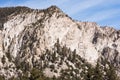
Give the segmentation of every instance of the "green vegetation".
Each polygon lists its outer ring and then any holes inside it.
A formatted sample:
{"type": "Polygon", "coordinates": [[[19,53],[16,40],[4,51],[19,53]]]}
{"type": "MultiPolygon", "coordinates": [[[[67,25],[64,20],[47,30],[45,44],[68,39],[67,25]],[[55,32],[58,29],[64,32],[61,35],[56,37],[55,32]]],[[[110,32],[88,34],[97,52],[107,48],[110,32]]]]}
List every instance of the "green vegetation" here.
{"type": "Polygon", "coordinates": [[[33,10],[31,9],[26,7],[22,7],[18,6],[19,7],[8,7],[0,8],[0,30],[4,29],[3,28],[3,24],[8,20],[8,16],[10,15],[14,15],[12,14],[16,15],[20,13],[29,12],[33,10]]]}
{"type": "MultiPolygon", "coordinates": [[[[33,54],[31,61],[32,60],[33,67],[34,68],[30,67],[29,63],[26,62],[26,59],[22,60],[24,61],[19,63],[18,64],[19,58],[17,58],[16,63],[17,69],[21,69],[23,72],[24,73],[20,75],[19,74],[17,78],[12,77],[12,78],[8,80],[120,80],[117,76],[115,67],[111,64],[105,59],[101,58],[101,62],[99,59],[97,62],[96,66],[94,67],[90,64],[84,59],[80,56],[81,55],[76,54],[76,50],[72,51],[68,48],[65,46],[60,46],[59,41],[58,39],[57,42],[55,44],[53,49],[51,50],[46,49],[46,52],[39,57],[41,58],[37,61],[35,61],[35,58],[33,54]],[[53,73],[58,73],[61,75],[57,77],[54,75],[50,78],[45,76],[44,71],[46,68],[51,69],[49,70],[53,73]],[[66,69],[60,68],[64,65],[68,66],[66,67],[68,68],[64,68],[66,69]],[[57,70],[59,69],[60,71],[57,70]]],[[[4,62],[4,57],[3,59],[3,64],[4,62]]],[[[3,79],[0,79],[1,80],[3,79]]]]}
{"type": "Polygon", "coordinates": [[[6,61],[6,60],[5,56],[3,54],[2,60],[1,60],[4,65],[6,61]]]}
{"type": "Polygon", "coordinates": [[[1,76],[0,74],[0,80],[5,80],[4,76],[1,76]]]}

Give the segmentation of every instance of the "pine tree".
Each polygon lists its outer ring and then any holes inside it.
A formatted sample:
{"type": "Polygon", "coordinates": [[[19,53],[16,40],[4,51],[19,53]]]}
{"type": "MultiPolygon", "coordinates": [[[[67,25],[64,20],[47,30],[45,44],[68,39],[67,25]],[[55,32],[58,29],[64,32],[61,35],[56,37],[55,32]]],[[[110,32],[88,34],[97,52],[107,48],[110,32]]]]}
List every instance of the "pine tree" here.
{"type": "Polygon", "coordinates": [[[85,78],[85,80],[93,80],[94,70],[94,69],[91,64],[90,66],[89,64],[88,68],[85,78]]]}
{"type": "Polygon", "coordinates": [[[5,77],[0,75],[0,80],[5,80],[5,77]]]}
{"type": "Polygon", "coordinates": [[[106,68],[106,72],[107,80],[120,80],[117,75],[116,72],[115,67],[111,64],[109,62],[108,66],[109,64],[109,68],[106,68]]]}
{"type": "Polygon", "coordinates": [[[100,65],[98,61],[94,71],[94,76],[92,80],[103,80],[103,73],[100,65]]]}
{"type": "Polygon", "coordinates": [[[57,39],[57,43],[55,43],[55,47],[57,48],[57,53],[60,53],[61,51],[61,47],[59,41],[59,39],[57,39]]]}
{"type": "Polygon", "coordinates": [[[5,56],[3,55],[2,59],[2,63],[5,64],[6,60],[5,56]]]}

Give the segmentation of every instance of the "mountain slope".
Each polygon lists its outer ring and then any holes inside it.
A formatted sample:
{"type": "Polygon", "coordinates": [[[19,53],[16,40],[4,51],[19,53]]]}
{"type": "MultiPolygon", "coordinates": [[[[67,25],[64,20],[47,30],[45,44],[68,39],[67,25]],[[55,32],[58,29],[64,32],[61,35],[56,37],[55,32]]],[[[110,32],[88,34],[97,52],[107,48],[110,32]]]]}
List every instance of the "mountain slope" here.
{"type": "MultiPolygon", "coordinates": [[[[117,67],[117,72],[119,76],[120,70],[120,41],[120,31],[114,29],[109,27],[101,27],[95,23],[93,22],[81,22],[73,20],[59,9],[55,6],[51,6],[51,7],[41,10],[36,9],[32,9],[25,7],[21,7],[1,8],[0,11],[0,16],[2,16],[2,17],[0,21],[1,25],[0,36],[0,55],[1,61],[0,66],[1,70],[0,73],[8,78],[12,76],[18,76],[18,74],[23,72],[22,69],[18,68],[22,65],[18,65],[24,62],[23,66],[24,65],[29,65],[29,69],[35,68],[34,64],[37,60],[39,65],[41,60],[41,55],[46,54],[46,50],[54,52],[56,51],[54,45],[59,41],[60,46],[63,47],[70,48],[71,52],[71,53],[75,51],[76,55],[80,56],[93,66],[97,64],[98,58],[102,63],[101,57],[112,65],[117,67]],[[7,15],[2,15],[3,13],[4,11],[7,15]],[[7,66],[8,70],[4,70],[7,66]]],[[[49,72],[45,72],[47,68],[44,71],[46,75],[50,77],[49,72]]],[[[74,63],[70,63],[68,64],[74,65],[74,63]]],[[[64,61],[68,62],[65,59],[63,62],[65,65],[64,61]]],[[[60,75],[59,72],[58,75],[60,75]]]]}

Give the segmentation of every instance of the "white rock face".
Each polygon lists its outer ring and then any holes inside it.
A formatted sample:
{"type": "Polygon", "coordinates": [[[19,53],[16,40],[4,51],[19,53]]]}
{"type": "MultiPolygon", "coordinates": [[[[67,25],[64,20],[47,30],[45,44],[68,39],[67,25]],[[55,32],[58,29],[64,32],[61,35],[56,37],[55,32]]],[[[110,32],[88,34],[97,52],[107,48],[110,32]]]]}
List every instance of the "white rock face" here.
{"type": "Polygon", "coordinates": [[[42,14],[41,12],[38,16],[36,12],[33,12],[31,13],[25,14],[27,13],[21,14],[16,15],[18,16],[13,16],[13,18],[9,20],[4,24],[4,28],[2,34],[3,32],[4,38],[3,43],[5,48],[5,52],[7,50],[9,46],[13,44],[15,46],[9,47],[12,48],[11,54],[13,57],[17,57],[16,56],[18,53],[18,51],[21,45],[21,38],[22,36],[21,35],[26,26],[27,26],[35,22],[39,19],[40,19],[42,14]]]}
{"type": "MultiPolygon", "coordinates": [[[[70,18],[57,8],[53,9],[55,8],[52,7],[45,10],[39,11],[41,10],[35,10],[29,13],[22,13],[15,16],[9,16],[8,20],[4,23],[4,27],[2,31],[0,31],[0,59],[7,52],[9,52],[12,57],[13,62],[14,60],[14,59],[23,54],[23,50],[25,49],[28,54],[27,53],[26,58],[28,58],[28,63],[29,61],[29,55],[35,54],[37,56],[42,54],[47,49],[52,49],[58,38],[60,42],[60,44],[65,45],[73,51],[75,48],[78,54],[84,58],[90,63],[94,65],[96,64],[96,62],[100,56],[102,56],[101,52],[102,53],[104,49],[104,48],[108,47],[113,50],[113,51],[109,56],[113,55],[112,56],[114,57],[114,50],[117,50],[119,54],[118,59],[120,62],[120,31],[107,27],[102,28],[98,25],[96,23],[88,22],[81,22],[75,21],[70,18]],[[28,46],[31,46],[31,48],[26,47],[28,46]]],[[[2,63],[0,63],[0,66],[2,66],[2,63]]],[[[106,54],[107,55],[110,53],[106,54]]]]}
{"type": "MultiPolygon", "coordinates": [[[[41,38],[39,41],[40,41],[39,46],[41,48],[40,51],[38,47],[37,50],[36,48],[37,54],[41,54],[40,52],[46,48],[50,49],[58,39],[62,45],[65,45],[72,50],[76,49],[78,54],[85,58],[86,59],[90,62],[94,64],[100,55],[98,51],[100,51],[101,52],[104,47],[111,47],[112,49],[112,44],[116,42],[113,42],[112,39],[114,38],[109,38],[108,35],[109,35],[106,31],[111,32],[111,28],[100,28],[96,23],[86,22],[79,22],[71,20],[71,19],[64,14],[65,13],[59,12],[57,14],[57,9],[56,12],[53,13],[51,17],[50,17],[43,12],[36,13],[38,12],[36,11],[34,11],[30,13],[27,13],[19,14],[15,16],[10,16],[13,18],[11,18],[4,24],[4,28],[2,32],[2,35],[4,35],[3,42],[3,43],[5,50],[3,51],[7,51],[9,46],[11,46],[10,48],[10,52],[14,59],[20,50],[18,49],[23,46],[21,46],[22,42],[22,38],[24,34],[26,28],[30,29],[31,29],[30,33],[30,34],[34,34],[33,32],[35,31],[34,26],[32,25],[32,23],[35,23],[42,18],[44,18],[41,16],[45,16],[42,24],[43,24],[43,34],[41,30],[36,31],[37,37],[35,38],[41,38]],[[92,41],[94,37],[94,33],[99,31],[103,36],[105,33],[105,38],[99,38],[97,44],[93,44],[92,41]],[[33,26],[34,27],[31,28],[28,27],[31,26],[33,26]],[[41,41],[42,38],[44,41],[41,41]],[[61,17],[58,17],[59,16],[61,17]]],[[[113,32],[116,30],[112,29],[112,33],[113,32]]],[[[38,26],[41,27],[39,24],[37,24],[38,26]]],[[[116,44],[119,46],[119,43],[116,44]]],[[[118,41],[117,39],[116,43],[118,41]]],[[[118,46],[117,49],[119,48],[118,46]]],[[[35,43],[36,45],[36,42],[35,43]]]]}

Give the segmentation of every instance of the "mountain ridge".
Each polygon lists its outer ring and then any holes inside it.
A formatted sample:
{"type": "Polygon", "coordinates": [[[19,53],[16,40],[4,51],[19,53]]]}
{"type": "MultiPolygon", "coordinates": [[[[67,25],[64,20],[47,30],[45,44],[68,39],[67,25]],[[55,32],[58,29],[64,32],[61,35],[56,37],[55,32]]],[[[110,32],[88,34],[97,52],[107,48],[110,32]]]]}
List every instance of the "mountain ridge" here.
{"type": "MultiPolygon", "coordinates": [[[[29,67],[28,70],[34,68],[35,63],[42,64],[38,61],[44,60],[42,61],[47,63],[45,64],[53,64],[55,67],[54,61],[50,62],[43,59],[48,59],[45,57],[41,57],[43,58],[39,57],[49,52],[53,53],[54,51],[61,61],[63,59],[60,57],[65,57],[63,53],[61,56],[62,51],[61,50],[65,48],[66,50],[64,51],[66,51],[72,55],[71,53],[76,53],[74,54],[81,57],[84,59],[93,66],[96,66],[98,60],[102,61],[102,59],[107,61],[114,66],[119,67],[117,68],[118,76],[120,73],[120,69],[119,65],[120,57],[120,34],[119,30],[116,30],[112,28],[104,27],[106,28],[101,28],[100,26],[93,22],[80,22],[73,20],[67,15],[61,11],[58,7],[54,6],[42,10],[36,9],[31,9],[27,11],[25,6],[25,10],[24,12],[24,7],[19,7],[21,11],[19,13],[19,8],[17,14],[13,12],[13,13],[8,16],[7,14],[7,20],[3,22],[0,21],[2,28],[0,31],[0,36],[1,40],[0,47],[0,56],[1,60],[0,62],[1,66],[0,67],[1,69],[0,74],[1,74],[8,78],[11,78],[12,76],[17,77],[19,72],[21,75],[25,67],[26,70],[26,66],[29,67]],[[55,45],[55,44],[57,44],[60,48],[57,47],[57,51],[55,45]],[[8,70],[3,69],[6,67],[9,67],[8,70]],[[17,67],[22,67],[22,70],[21,68],[17,67]],[[58,45],[59,42],[60,45],[58,45]],[[70,51],[67,50],[70,49],[70,51]]],[[[66,67],[69,68],[67,64],[72,65],[75,70],[75,63],[70,62],[69,57],[68,60],[64,58],[63,64],[65,64],[60,66],[64,66],[62,67],[66,69],[66,67]]],[[[46,67],[43,72],[45,72],[46,75],[50,77],[55,75],[49,75],[50,71],[52,73],[49,69],[50,68],[46,67]],[[47,74],[46,70],[46,68],[48,72],[49,71],[47,74]]],[[[58,71],[58,76],[60,73],[60,71],[58,71]]],[[[56,60],[58,63],[56,64],[61,64],[56,60]]],[[[80,69],[78,68],[76,67],[76,69],[80,69]]],[[[51,54],[46,55],[47,56],[51,54]]],[[[79,59],[79,57],[76,58],[79,59]]]]}
{"type": "MultiPolygon", "coordinates": [[[[0,12],[3,12],[9,10],[10,9],[14,9],[12,10],[17,9],[20,11],[24,10],[23,11],[25,10],[23,9],[28,10],[32,10],[36,11],[37,10],[38,12],[50,10],[55,11],[62,12],[67,16],[70,17],[68,15],[64,13],[60,8],[55,5],[53,5],[45,9],[38,9],[31,8],[24,6],[19,6],[5,7],[0,7],[0,12]]],[[[107,28],[105,27],[109,28],[107,27],[112,28],[116,30],[115,28],[108,26],[99,26],[102,28],[107,28]]],[[[89,21],[85,21],[73,20],[76,22],[87,22],[89,21]]],[[[92,22],[90,23],[95,23],[98,24],[96,22],[92,22]]],[[[12,14],[11,12],[10,16],[12,14]]],[[[70,19],[72,19],[71,16],[70,19]]],[[[13,10],[13,12],[14,12],[14,11],[13,10]]],[[[1,14],[3,13],[0,13],[1,14]]],[[[2,16],[1,15],[1,17],[2,17],[2,16]]],[[[4,17],[4,16],[3,15],[3,17],[4,17]]]]}

